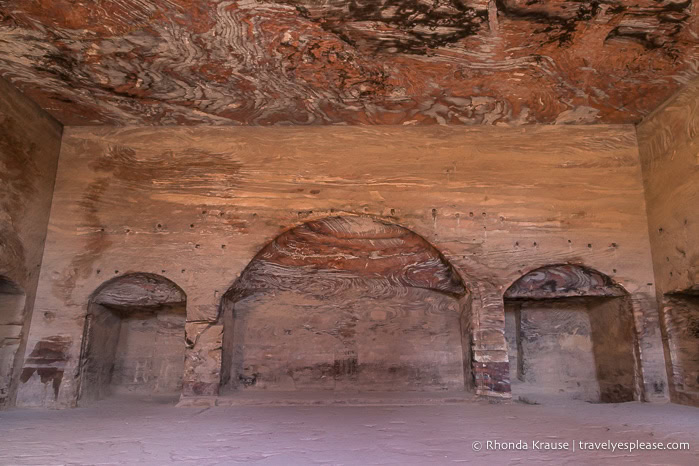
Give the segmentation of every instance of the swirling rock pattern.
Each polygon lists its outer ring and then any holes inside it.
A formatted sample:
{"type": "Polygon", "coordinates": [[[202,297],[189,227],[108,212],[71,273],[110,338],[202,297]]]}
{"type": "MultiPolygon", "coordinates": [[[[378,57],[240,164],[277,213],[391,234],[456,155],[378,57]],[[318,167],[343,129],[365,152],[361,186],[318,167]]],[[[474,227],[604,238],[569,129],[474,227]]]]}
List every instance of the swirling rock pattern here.
{"type": "Polygon", "coordinates": [[[92,299],[93,303],[117,309],[130,309],[155,308],[167,305],[185,304],[186,300],[184,292],[176,285],[163,277],[157,275],[144,273],[133,273],[111,279],[99,288],[92,299]]]}
{"type": "Polygon", "coordinates": [[[624,290],[613,282],[610,278],[596,271],[576,265],[563,264],[539,268],[526,274],[509,287],[505,294],[505,298],[516,299],[542,299],[581,296],[624,296],[624,290]]]}
{"type": "Polygon", "coordinates": [[[67,125],[116,124],[429,124],[624,123],[637,122],[697,73],[699,59],[697,5],[693,0],[608,0],[585,2],[570,0],[535,1],[515,0],[224,0],[6,0],[0,8],[0,73],[67,125]]]}
{"type": "Polygon", "coordinates": [[[320,296],[326,296],[350,290],[361,284],[369,287],[373,296],[393,296],[400,288],[410,287],[428,289],[459,297],[466,293],[466,289],[460,277],[434,247],[418,235],[400,226],[361,216],[344,216],[327,218],[305,223],[282,234],[260,252],[245,270],[230,293],[246,293],[267,290],[298,290],[320,296]]]}

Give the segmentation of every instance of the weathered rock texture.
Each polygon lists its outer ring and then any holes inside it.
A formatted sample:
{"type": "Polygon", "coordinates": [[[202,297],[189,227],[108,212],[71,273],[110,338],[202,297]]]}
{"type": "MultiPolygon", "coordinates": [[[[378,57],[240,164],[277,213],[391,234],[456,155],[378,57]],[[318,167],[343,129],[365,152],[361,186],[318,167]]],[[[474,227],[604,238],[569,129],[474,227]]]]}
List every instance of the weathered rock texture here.
{"type": "Polygon", "coordinates": [[[699,405],[699,305],[696,299],[699,289],[699,211],[696,207],[699,203],[699,81],[694,81],[655,112],[638,127],[639,146],[642,162],[648,209],[649,226],[658,295],[663,311],[668,364],[673,398],[677,401],[699,405]]]}
{"type": "MultiPolygon", "coordinates": [[[[0,77],[0,409],[13,403],[28,328],[26,324],[32,312],[39,275],[60,146],[62,127],[55,121],[0,77]]],[[[47,310],[47,320],[53,314],[47,310]]]]}
{"type": "Polygon", "coordinates": [[[185,343],[184,332],[186,305],[186,297],[183,291],[170,281],[157,275],[137,273],[121,276],[110,280],[95,293],[88,306],[80,358],[80,371],[77,376],[80,383],[80,401],[99,400],[117,391],[156,393],[179,393],[182,387],[185,343]]]}
{"type": "Polygon", "coordinates": [[[563,393],[568,396],[594,402],[623,402],[638,399],[640,394],[638,383],[642,378],[638,346],[631,305],[622,288],[612,282],[610,278],[590,269],[569,265],[557,265],[532,271],[518,280],[505,292],[506,330],[510,359],[510,371],[513,395],[527,395],[541,393],[563,393]]]}
{"type": "Polygon", "coordinates": [[[343,216],[311,221],[282,234],[256,256],[224,298],[224,342],[223,381],[233,388],[293,390],[302,389],[327,389],[343,391],[370,390],[376,391],[454,389],[463,390],[470,382],[468,351],[470,347],[470,309],[465,299],[466,289],[461,279],[434,247],[417,235],[397,225],[367,217],[343,216]],[[462,339],[466,346],[466,356],[463,352],[462,339]]]}
{"type": "MultiPolygon", "coordinates": [[[[77,399],[80,346],[91,296],[107,280],[131,272],[158,274],[177,284],[187,295],[186,349],[183,388],[184,396],[217,394],[222,378],[224,295],[238,282],[260,283],[242,271],[253,270],[269,258],[268,266],[299,265],[357,275],[361,269],[348,260],[329,260],[333,242],[343,251],[361,239],[364,233],[345,238],[323,228],[333,222],[319,220],[341,216],[371,218],[386,226],[392,244],[410,250],[410,256],[379,259],[376,279],[389,276],[392,289],[405,289],[434,304],[417,310],[402,298],[385,308],[387,318],[399,309],[423,322],[453,312],[436,298],[466,293],[469,301],[468,344],[472,384],[477,394],[507,397],[510,390],[503,293],[516,280],[541,266],[566,263],[583,264],[609,277],[627,292],[638,337],[643,378],[639,391],[646,399],[664,398],[666,386],[640,169],[633,126],[534,126],[515,131],[509,128],[458,129],[434,126],[413,128],[388,127],[316,128],[68,128],[65,134],[36,313],[33,317],[29,348],[70,339],[59,365],[67,374],[53,390],[54,379],[33,375],[23,383],[18,399],[25,405],[73,406],[77,399]],[[400,272],[412,260],[422,265],[409,274],[400,272]],[[316,250],[327,256],[315,261],[316,250]],[[288,252],[304,252],[290,259],[288,252]]],[[[249,334],[270,334],[282,342],[287,322],[299,325],[298,313],[307,298],[315,306],[324,286],[313,280],[301,294],[283,287],[304,285],[292,277],[241,300],[253,325],[249,334]],[[287,315],[266,329],[256,328],[264,312],[292,293],[299,301],[287,304],[287,315]]],[[[380,257],[387,248],[380,238],[371,238],[372,247],[351,250],[358,264],[371,264],[372,250],[380,257]]],[[[371,311],[382,311],[373,290],[361,298],[362,318],[371,319],[371,311]]],[[[438,327],[445,350],[457,352],[453,328],[438,327]]],[[[27,363],[39,370],[58,369],[59,363],[35,364],[29,351],[27,363]]],[[[266,358],[262,342],[253,348],[259,360],[266,358]]],[[[335,312],[341,319],[359,309],[351,307],[335,312]]],[[[391,320],[394,329],[405,329],[406,322],[391,320]]],[[[310,339],[304,358],[313,355],[310,339]]],[[[451,372],[441,380],[457,381],[451,372]]],[[[328,305],[336,298],[328,292],[328,305]]]]}
{"type": "Polygon", "coordinates": [[[206,0],[117,0],[107,1],[67,0],[6,0],[0,8],[0,73],[67,125],[118,124],[417,124],[628,123],[637,122],[698,72],[699,13],[696,0],[609,0],[589,2],[570,0],[529,1],[517,0],[206,0]]]}
{"type": "MultiPolygon", "coordinates": [[[[395,296],[375,295],[375,288],[358,285],[351,290],[336,292],[326,296],[306,294],[302,288],[297,292],[276,292],[248,298],[234,306],[235,321],[224,329],[224,340],[230,338],[231,347],[224,346],[224,351],[231,351],[230,387],[236,389],[369,391],[440,390],[464,390],[465,384],[459,305],[455,300],[433,292],[412,288],[395,290],[395,296]]],[[[224,364],[229,362],[224,352],[224,364]]],[[[311,278],[309,286],[316,285],[311,278]]]]}
{"type": "Polygon", "coordinates": [[[9,279],[0,276],[0,408],[10,405],[12,389],[15,388],[16,371],[14,371],[17,353],[22,340],[24,326],[25,304],[25,295],[21,288],[9,279]]]}

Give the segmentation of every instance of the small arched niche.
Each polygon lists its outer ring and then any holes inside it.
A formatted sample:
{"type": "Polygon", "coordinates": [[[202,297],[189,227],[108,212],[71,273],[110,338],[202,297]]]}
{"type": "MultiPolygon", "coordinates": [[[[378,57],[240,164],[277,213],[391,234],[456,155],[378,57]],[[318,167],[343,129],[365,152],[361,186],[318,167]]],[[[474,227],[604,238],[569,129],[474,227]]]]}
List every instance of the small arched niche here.
{"type": "Polygon", "coordinates": [[[222,376],[223,392],[264,390],[279,391],[400,391],[463,390],[471,385],[468,293],[462,280],[442,255],[422,237],[403,227],[368,217],[343,216],[311,221],[283,233],[259,252],[223,298],[224,340],[222,376]]]}
{"type": "Polygon", "coordinates": [[[5,276],[0,275],[0,408],[6,407],[9,403],[11,397],[10,393],[14,369],[21,340],[24,322],[25,294],[20,286],[5,276]]]}
{"type": "Polygon", "coordinates": [[[672,379],[673,397],[676,401],[687,404],[699,405],[699,284],[678,292],[664,294],[663,310],[670,357],[672,379]]]}
{"type": "Polygon", "coordinates": [[[81,355],[80,401],[86,401],[102,399],[112,394],[163,395],[176,395],[181,391],[184,366],[186,303],[186,296],[183,290],[170,280],[158,275],[143,273],[131,273],[110,280],[99,287],[93,294],[88,305],[81,355]]]}
{"type": "Polygon", "coordinates": [[[636,386],[637,357],[636,342],[631,305],[626,291],[604,274],[583,266],[567,264],[559,264],[539,268],[524,275],[508,288],[505,294],[506,335],[510,364],[510,376],[513,396],[530,398],[545,395],[557,395],[594,402],[619,402],[632,401],[638,397],[636,386]]]}

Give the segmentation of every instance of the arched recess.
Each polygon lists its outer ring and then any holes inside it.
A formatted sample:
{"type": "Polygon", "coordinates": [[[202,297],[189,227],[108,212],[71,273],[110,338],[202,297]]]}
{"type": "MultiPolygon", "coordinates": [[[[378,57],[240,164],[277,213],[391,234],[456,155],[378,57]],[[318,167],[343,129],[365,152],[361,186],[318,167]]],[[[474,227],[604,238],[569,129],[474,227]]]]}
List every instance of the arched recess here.
{"type": "Polygon", "coordinates": [[[224,328],[222,383],[224,390],[290,390],[382,391],[463,390],[471,387],[469,294],[459,275],[443,256],[423,238],[406,228],[366,216],[343,216],[326,218],[305,223],[283,233],[259,252],[224,296],[221,305],[224,328]]]}
{"type": "Polygon", "coordinates": [[[21,287],[7,277],[0,275],[0,408],[6,407],[10,403],[13,373],[17,357],[17,352],[20,345],[24,320],[25,294],[21,287]]]}
{"type": "Polygon", "coordinates": [[[81,352],[80,371],[80,401],[101,399],[113,394],[131,393],[142,394],[179,394],[182,386],[185,343],[184,331],[186,312],[186,296],[183,290],[173,282],[159,275],[144,273],[131,273],[108,280],[94,292],[89,301],[81,352]]]}
{"type": "Polygon", "coordinates": [[[524,275],[509,287],[504,296],[506,317],[506,337],[508,344],[511,383],[513,396],[533,396],[545,394],[557,394],[588,401],[617,402],[631,401],[640,398],[638,378],[639,366],[637,344],[631,304],[627,292],[604,274],[583,266],[568,264],[558,264],[539,268],[524,275]]]}
{"type": "Polygon", "coordinates": [[[668,342],[670,371],[671,375],[671,387],[673,399],[678,402],[699,406],[699,284],[678,292],[666,293],[663,298],[663,313],[666,337],[668,342]]]}

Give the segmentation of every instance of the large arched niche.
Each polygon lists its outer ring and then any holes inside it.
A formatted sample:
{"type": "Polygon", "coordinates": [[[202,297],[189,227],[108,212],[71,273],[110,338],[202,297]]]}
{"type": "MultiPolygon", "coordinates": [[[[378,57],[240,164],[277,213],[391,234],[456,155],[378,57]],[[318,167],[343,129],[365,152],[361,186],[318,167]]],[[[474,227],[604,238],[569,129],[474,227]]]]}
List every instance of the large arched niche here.
{"type": "Polygon", "coordinates": [[[81,402],[101,399],[113,394],[133,393],[140,395],[177,395],[181,392],[184,366],[186,303],[186,295],[180,287],[165,277],[147,273],[129,273],[109,280],[96,289],[89,301],[81,352],[80,369],[80,389],[79,398],[81,402]]]}
{"type": "Polygon", "coordinates": [[[470,297],[460,276],[442,255],[422,237],[403,227],[367,216],[343,216],[326,218],[305,223],[283,233],[259,252],[224,296],[221,305],[224,330],[222,373],[223,392],[265,390],[294,391],[404,391],[463,390],[472,386],[470,367],[470,297]]]}
{"type": "Polygon", "coordinates": [[[699,406],[699,284],[679,291],[670,292],[663,295],[662,302],[665,336],[668,343],[672,398],[677,402],[699,406]]]}
{"type": "Polygon", "coordinates": [[[17,353],[20,345],[24,323],[25,293],[19,285],[7,277],[0,275],[0,409],[9,405],[11,401],[11,391],[14,368],[17,361],[17,353]]]}
{"type": "Polygon", "coordinates": [[[638,350],[631,303],[627,292],[607,276],[588,267],[570,264],[556,264],[535,269],[524,275],[512,284],[505,293],[506,335],[510,365],[510,376],[513,396],[561,395],[593,402],[622,402],[640,399],[638,350]]]}

